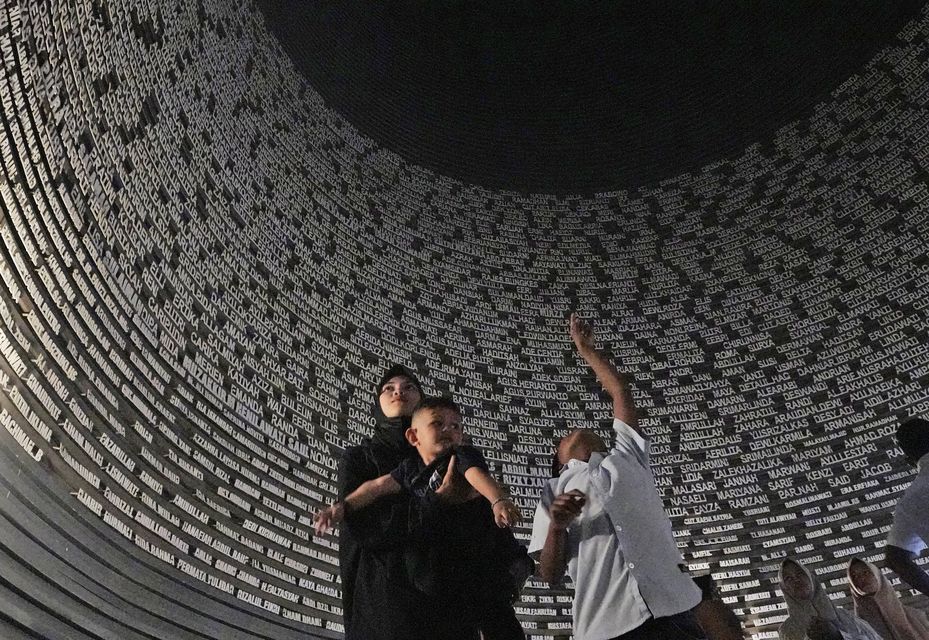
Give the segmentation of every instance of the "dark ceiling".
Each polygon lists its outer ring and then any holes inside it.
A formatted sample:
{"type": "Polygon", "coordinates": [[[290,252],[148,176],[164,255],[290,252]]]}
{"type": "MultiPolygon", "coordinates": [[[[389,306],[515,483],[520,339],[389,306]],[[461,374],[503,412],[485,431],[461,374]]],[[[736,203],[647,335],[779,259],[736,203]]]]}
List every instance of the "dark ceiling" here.
{"type": "Polygon", "coordinates": [[[313,88],[361,132],[410,161],[449,176],[493,188],[561,193],[588,193],[640,186],[691,170],[765,140],[780,126],[803,116],[893,39],[905,23],[918,15],[924,0],[806,0],[666,2],[589,2],[530,0],[387,2],[280,0],[256,0],[268,23],[313,88]]]}

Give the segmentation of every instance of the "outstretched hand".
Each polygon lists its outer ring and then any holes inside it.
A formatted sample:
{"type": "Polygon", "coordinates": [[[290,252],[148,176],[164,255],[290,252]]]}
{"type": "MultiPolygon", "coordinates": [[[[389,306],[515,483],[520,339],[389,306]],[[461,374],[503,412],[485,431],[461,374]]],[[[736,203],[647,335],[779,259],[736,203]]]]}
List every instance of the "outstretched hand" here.
{"type": "Polygon", "coordinates": [[[522,521],[522,516],[520,510],[510,498],[506,498],[498,501],[492,506],[495,522],[499,528],[514,526],[522,521]]]}
{"type": "Polygon", "coordinates": [[[595,349],[595,336],[592,324],[586,321],[573,311],[569,320],[569,334],[579,352],[591,351],[595,349]]]}
{"type": "Polygon", "coordinates": [[[336,502],[315,514],[313,523],[315,534],[321,535],[329,532],[344,519],[345,511],[344,503],[340,502],[336,502]]]}

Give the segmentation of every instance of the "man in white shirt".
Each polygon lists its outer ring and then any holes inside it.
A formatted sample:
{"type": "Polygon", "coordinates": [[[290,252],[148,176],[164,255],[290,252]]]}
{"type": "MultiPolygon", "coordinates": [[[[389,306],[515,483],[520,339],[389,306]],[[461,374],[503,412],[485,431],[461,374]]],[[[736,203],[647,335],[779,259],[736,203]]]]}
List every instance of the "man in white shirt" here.
{"type": "Polygon", "coordinates": [[[916,467],[919,473],[907,489],[895,508],[893,524],[885,548],[885,559],[887,564],[903,581],[924,594],[929,595],[929,575],[914,561],[929,544],[929,421],[919,418],[911,418],[901,423],[896,434],[897,441],[907,461],[916,467]]]}
{"type": "Polygon", "coordinates": [[[600,437],[591,430],[579,429],[566,436],[558,445],[557,455],[561,473],[546,484],[534,520],[529,552],[540,552],[538,574],[548,583],[559,583],[566,570],[574,583],[573,632],[575,640],[684,640],[705,638],[690,611],[700,602],[700,592],[686,571],[649,465],[649,441],[638,427],[635,408],[629,389],[614,367],[595,349],[592,327],[572,313],[569,331],[577,349],[613,400],[615,446],[609,450],[600,437]]]}

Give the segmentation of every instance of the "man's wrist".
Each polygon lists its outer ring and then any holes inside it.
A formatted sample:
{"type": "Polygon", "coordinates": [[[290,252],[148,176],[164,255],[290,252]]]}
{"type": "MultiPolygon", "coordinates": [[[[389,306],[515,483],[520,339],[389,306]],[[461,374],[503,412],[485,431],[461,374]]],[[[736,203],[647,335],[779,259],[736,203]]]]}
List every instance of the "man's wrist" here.
{"type": "Polygon", "coordinates": [[[597,351],[595,347],[584,347],[578,346],[577,349],[578,354],[586,361],[588,362],[596,357],[597,351]]]}
{"type": "Polygon", "coordinates": [[[549,525],[549,533],[564,533],[567,529],[570,523],[559,523],[554,520],[552,520],[549,525]]]}

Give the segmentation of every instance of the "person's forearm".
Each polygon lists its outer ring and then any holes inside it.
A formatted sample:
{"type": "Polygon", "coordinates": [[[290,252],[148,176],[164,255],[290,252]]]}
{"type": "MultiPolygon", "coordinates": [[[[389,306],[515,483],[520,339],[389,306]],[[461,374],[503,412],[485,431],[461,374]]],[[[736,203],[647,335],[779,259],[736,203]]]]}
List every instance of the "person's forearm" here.
{"type": "MultiPolygon", "coordinates": [[[[357,512],[346,512],[341,532],[352,543],[371,549],[393,548],[406,542],[414,525],[414,515],[419,519],[417,500],[411,496],[407,500],[390,499],[379,502],[357,512]]],[[[350,449],[340,462],[338,474],[338,499],[343,500],[363,483],[375,476],[376,472],[357,451],[350,449]]]]}
{"type": "Polygon", "coordinates": [[[550,525],[545,543],[540,553],[538,573],[540,578],[551,585],[560,582],[564,575],[566,567],[566,549],[567,531],[550,525]]]}
{"type": "Polygon", "coordinates": [[[593,348],[588,348],[577,351],[594,372],[603,388],[613,401],[614,415],[633,427],[637,424],[634,402],[628,385],[624,377],[616,369],[600,352],[593,348]]]}
{"type": "Polygon", "coordinates": [[[508,497],[502,486],[486,471],[476,467],[471,467],[465,473],[465,477],[469,484],[479,493],[492,504],[503,498],[508,497]]]}
{"type": "Polygon", "coordinates": [[[349,495],[345,497],[344,502],[347,511],[354,511],[365,507],[371,504],[381,497],[398,493],[401,487],[390,475],[385,475],[365,482],[349,495]]]}
{"type": "Polygon", "coordinates": [[[613,365],[595,348],[578,349],[579,354],[592,369],[600,382],[603,388],[611,397],[615,398],[623,393],[625,386],[623,379],[613,365]]]}
{"type": "Polygon", "coordinates": [[[888,545],[885,549],[885,555],[888,566],[906,583],[929,597],[929,576],[915,561],[915,556],[903,549],[888,545]]]}

